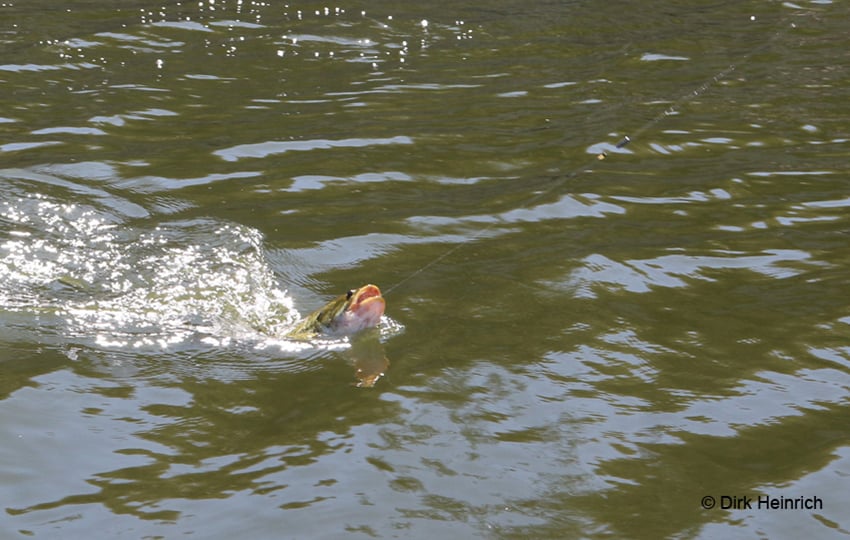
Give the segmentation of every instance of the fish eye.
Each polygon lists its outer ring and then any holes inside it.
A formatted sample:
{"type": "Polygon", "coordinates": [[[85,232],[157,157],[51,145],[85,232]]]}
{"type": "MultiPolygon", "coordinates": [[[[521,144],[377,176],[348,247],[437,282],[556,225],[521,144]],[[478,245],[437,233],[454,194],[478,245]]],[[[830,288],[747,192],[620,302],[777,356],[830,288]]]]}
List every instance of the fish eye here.
{"type": "Polygon", "coordinates": [[[346,296],[346,300],[350,300],[351,298],[355,293],[356,292],[355,289],[351,289],[347,292],[346,296]]]}

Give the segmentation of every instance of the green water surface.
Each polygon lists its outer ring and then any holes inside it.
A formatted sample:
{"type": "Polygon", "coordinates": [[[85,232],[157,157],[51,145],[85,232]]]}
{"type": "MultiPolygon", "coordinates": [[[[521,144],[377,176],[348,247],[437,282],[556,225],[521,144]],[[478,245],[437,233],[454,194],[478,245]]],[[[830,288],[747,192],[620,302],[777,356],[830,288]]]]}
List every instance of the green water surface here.
{"type": "Polygon", "coordinates": [[[829,538],[849,535],[850,415],[850,200],[846,4],[839,2],[409,2],[310,3],[240,0],[94,2],[29,0],[0,3],[0,480],[1,538],[829,538]],[[364,282],[382,287],[391,319],[404,327],[364,351],[369,358],[390,361],[374,389],[354,386],[358,351],[341,346],[290,349],[277,338],[292,317],[364,282]]]}

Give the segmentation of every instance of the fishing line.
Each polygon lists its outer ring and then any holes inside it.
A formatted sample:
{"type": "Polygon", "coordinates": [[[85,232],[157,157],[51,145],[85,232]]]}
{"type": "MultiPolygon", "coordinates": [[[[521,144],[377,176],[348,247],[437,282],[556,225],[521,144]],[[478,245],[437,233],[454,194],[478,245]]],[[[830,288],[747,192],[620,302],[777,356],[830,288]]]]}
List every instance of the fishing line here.
{"type": "MultiPolygon", "coordinates": [[[[770,38],[760,45],[754,47],[737,61],[720,70],[697,87],[674,100],[672,104],[629,134],[625,134],[616,144],[612,145],[614,150],[622,149],[671,115],[678,114],[680,109],[689,102],[705,94],[713,87],[728,77],[740,67],[747,64],[753,56],[769,48],[778,39],[792,29],[798,28],[794,22],[788,23],[790,14],[782,18],[777,29],[770,38]]],[[[545,189],[538,192],[524,201],[518,208],[527,208],[540,199],[553,193],[569,181],[585,173],[590,173],[597,164],[608,157],[608,151],[602,150],[590,159],[589,163],[577,167],[560,175],[545,189]]],[[[471,242],[477,241],[501,222],[495,221],[472,233],[466,242],[458,243],[408,275],[384,291],[385,296],[412,279],[433,267],[471,242]]],[[[749,20],[755,21],[756,17],[752,15],[749,20]]]]}

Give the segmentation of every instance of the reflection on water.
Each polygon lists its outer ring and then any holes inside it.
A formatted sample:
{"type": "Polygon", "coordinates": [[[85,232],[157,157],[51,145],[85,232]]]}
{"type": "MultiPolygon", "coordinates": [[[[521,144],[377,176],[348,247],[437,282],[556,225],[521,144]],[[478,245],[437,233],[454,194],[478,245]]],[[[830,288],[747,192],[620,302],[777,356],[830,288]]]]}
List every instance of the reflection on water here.
{"type": "Polygon", "coordinates": [[[389,365],[389,360],[380,341],[376,339],[376,335],[361,337],[353,341],[349,354],[352,362],[356,370],[355,375],[358,380],[357,386],[364,387],[371,387],[375,385],[379,379],[385,375],[389,365]]]}
{"type": "Polygon", "coordinates": [[[642,10],[604,2],[336,5],[221,0],[189,3],[135,0],[116,6],[34,0],[2,3],[0,128],[0,455],[2,537],[337,537],[485,538],[846,536],[850,371],[848,288],[847,71],[842,68],[848,7],[839,3],[666,3],[642,10]],[[294,344],[278,336],[298,317],[358,283],[379,283],[393,318],[358,340],[294,344]],[[822,510],[703,509],[703,497],[821,497],[822,510]]]}

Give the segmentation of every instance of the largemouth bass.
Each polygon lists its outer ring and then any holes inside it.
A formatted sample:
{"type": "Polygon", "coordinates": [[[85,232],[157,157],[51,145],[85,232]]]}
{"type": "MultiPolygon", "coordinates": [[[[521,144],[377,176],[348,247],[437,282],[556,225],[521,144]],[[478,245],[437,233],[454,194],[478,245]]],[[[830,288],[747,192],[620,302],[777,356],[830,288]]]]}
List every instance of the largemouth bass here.
{"type": "Polygon", "coordinates": [[[324,335],[333,337],[351,335],[365,329],[375,327],[379,322],[385,310],[385,301],[379,288],[374,285],[368,284],[356,289],[351,289],[345,294],[341,295],[303,319],[291,330],[286,334],[287,338],[307,340],[324,335]]]}

